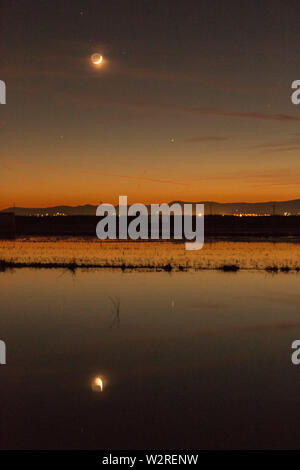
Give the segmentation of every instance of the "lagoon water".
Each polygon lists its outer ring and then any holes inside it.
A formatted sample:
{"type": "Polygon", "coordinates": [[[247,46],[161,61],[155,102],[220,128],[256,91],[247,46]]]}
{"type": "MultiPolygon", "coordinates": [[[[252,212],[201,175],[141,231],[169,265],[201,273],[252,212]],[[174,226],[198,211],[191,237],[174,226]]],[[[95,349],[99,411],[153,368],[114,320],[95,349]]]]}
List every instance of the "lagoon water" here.
{"type": "Polygon", "coordinates": [[[224,449],[299,448],[299,413],[300,367],[291,363],[291,342],[300,338],[300,272],[270,274],[264,271],[242,271],[234,273],[215,271],[163,272],[143,272],[102,269],[77,269],[75,273],[66,270],[25,268],[0,272],[1,297],[0,338],[7,343],[7,364],[0,367],[0,448],[6,449],[224,449]],[[92,382],[97,376],[103,380],[103,391],[92,382]]]}

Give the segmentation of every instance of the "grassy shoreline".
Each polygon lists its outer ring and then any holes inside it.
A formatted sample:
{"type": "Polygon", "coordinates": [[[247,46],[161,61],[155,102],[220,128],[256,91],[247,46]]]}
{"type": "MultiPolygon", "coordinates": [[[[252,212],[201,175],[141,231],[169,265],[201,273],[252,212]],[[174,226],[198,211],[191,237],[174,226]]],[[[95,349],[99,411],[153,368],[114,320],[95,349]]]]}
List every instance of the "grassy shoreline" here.
{"type": "Polygon", "coordinates": [[[272,273],[285,272],[300,272],[300,267],[280,266],[267,266],[263,268],[244,268],[236,264],[226,264],[219,266],[204,267],[202,266],[197,267],[193,266],[173,264],[144,264],[108,263],[92,263],[62,262],[24,262],[12,261],[0,259],[0,272],[3,272],[9,269],[20,269],[24,268],[45,269],[65,269],[74,272],[78,269],[115,269],[125,271],[154,271],[159,272],[163,271],[167,272],[176,271],[174,272],[195,271],[214,270],[226,272],[237,272],[241,270],[264,271],[272,273]]]}
{"type": "Polygon", "coordinates": [[[88,269],[118,269],[124,271],[134,270],[163,271],[185,271],[216,270],[226,272],[235,272],[241,270],[251,270],[273,272],[300,272],[300,244],[260,242],[220,242],[206,243],[202,250],[187,251],[183,244],[166,243],[143,243],[139,242],[109,243],[77,239],[69,240],[43,240],[36,238],[31,240],[0,241],[0,270],[12,268],[40,268],[51,269],[59,268],[74,271],[79,268],[88,269]]]}

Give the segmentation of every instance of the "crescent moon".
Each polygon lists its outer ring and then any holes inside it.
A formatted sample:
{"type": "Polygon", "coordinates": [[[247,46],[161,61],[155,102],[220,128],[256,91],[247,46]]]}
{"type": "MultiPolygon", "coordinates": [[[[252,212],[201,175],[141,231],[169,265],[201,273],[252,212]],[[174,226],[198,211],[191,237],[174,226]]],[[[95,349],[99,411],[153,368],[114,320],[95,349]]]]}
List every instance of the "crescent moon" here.
{"type": "Polygon", "coordinates": [[[92,60],[93,64],[98,65],[101,63],[102,63],[103,59],[103,56],[101,55],[95,54],[92,56],[92,60]]]}
{"type": "Polygon", "coordinates": [[[104,57],[100,56],[99,60],[94,62],[96,65],[101,63],[103,59],[103,58],[104,57]]]}

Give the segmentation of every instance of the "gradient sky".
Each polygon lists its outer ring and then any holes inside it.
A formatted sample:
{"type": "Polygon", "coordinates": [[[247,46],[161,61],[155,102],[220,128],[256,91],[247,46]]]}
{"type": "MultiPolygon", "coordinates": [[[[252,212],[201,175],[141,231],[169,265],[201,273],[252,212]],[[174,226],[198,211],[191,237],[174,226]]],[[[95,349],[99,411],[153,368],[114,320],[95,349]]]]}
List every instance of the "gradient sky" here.
{"type": "Polygon", "coordinates": [[[300,78],[300,4],[298,0],[232,1],[108,0],[64,1],[2,0],[0,8],[0,78],[7,84],[7,105],[0,105],[0,208],[11,206],[38,207],[51,205],[117,202],[119,194],[127,194],[130,202],[157,202],[181,199],[190,201],[211,200],[222,202],[280,200],[300,198],[300,107],[291,103],[291,82],[300,78]],[[90,55],[95,52],[103,53],[105,60],[101,68],[96,69],[90,62],[90,55]]]}

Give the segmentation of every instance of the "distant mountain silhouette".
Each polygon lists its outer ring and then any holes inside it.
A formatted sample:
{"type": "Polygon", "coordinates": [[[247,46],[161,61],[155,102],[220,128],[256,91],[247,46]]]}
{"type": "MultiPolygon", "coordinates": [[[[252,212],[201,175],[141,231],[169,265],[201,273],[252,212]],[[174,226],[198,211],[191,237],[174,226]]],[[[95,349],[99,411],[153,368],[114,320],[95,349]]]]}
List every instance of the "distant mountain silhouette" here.
{"type": "MultiPolygon", "coordinates": [[[[230,203],[220,203],[212,201],[203,201],[197,203],[203,203],[205,206],[205,215],[232,215],[240,213],[245,214],[257,214],[262,215],[266,214],[273,215],[283,215],[286,213],[293,215],[300,215],[300,198],[295,200],[283,201],[274,201],[251,203],[244,202],[230,203]]],[[[192,202],[178,201],[173,201],[179,203],[182,205],[185,203],[190,203],[192,202]]]]}
{"type": "MultiPolygon", "coordinates": [[[[242,213],[243,214],[258,214],[262,215],[267,214],[283,215],[286,213],[293,215],[300,215],[300,199],[285,201],[273,201],[253,203],[242,202],[234,203],[220,203],[212,201],[202,201],[194,202],[192,204],[201,203],[205,204],[205,215],[230,215],[242,213]]],[[[65,205],[42,208],[34,208],[12,207],[7,208],[1,211],[0,212],[13,212],[17,215],[29,216],[32,215],[57,215],[61,214],[66,215],[90,215],[95,216],[97,206],[86,204],[88,205],[76,206],[71,206],[65,205]]],[[[192,202],[188,201],[173,201],[168,204],[178,203],[182,205],[185,204],[191,204],[192,202]]]]}
{"type": "Polygon", "coordinates": [[[57,214],[66,215],[90,215],[95,216],[96,212],[96,206],[87,204],[80,206],[70,206],[66,205],[54,206],[43,208],[34,208],[14,207],[10,207],[3,210],[0,212],[13,212],[17,215],[29,216],[32,215],[59,215],[57,214]]]}

